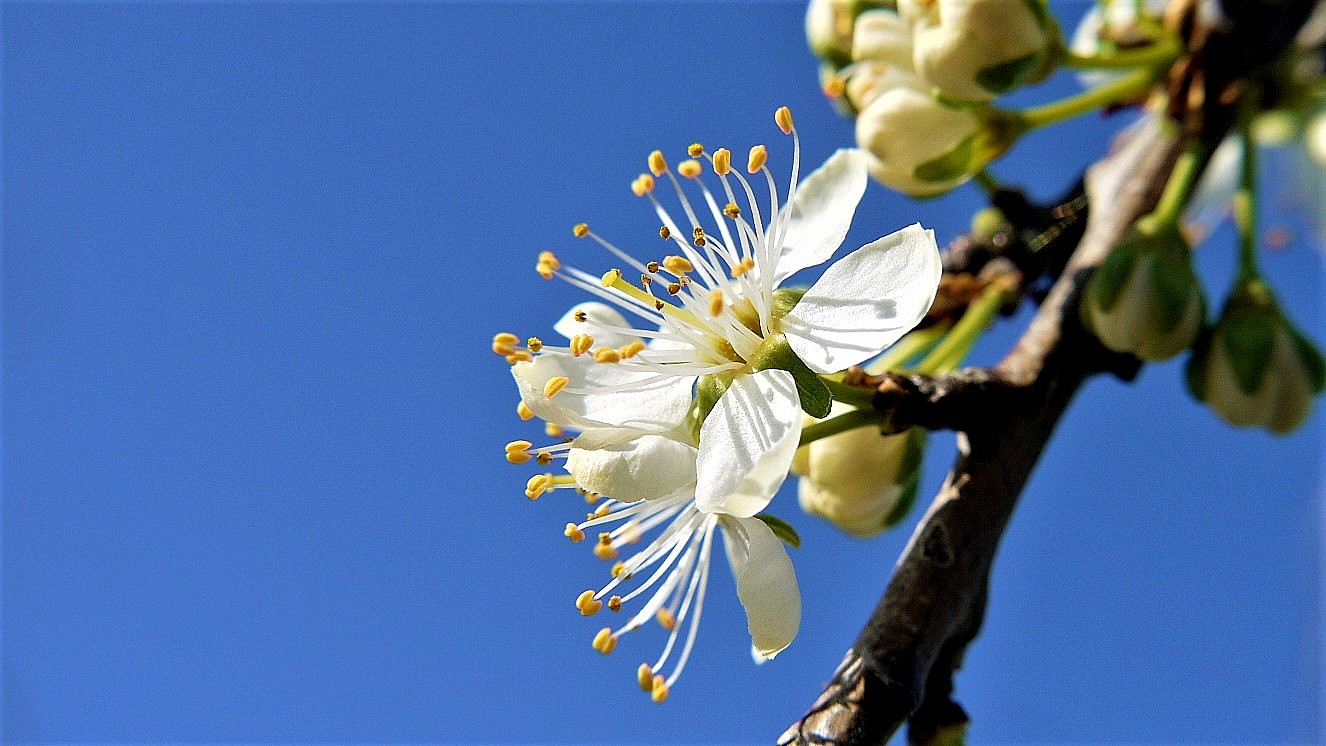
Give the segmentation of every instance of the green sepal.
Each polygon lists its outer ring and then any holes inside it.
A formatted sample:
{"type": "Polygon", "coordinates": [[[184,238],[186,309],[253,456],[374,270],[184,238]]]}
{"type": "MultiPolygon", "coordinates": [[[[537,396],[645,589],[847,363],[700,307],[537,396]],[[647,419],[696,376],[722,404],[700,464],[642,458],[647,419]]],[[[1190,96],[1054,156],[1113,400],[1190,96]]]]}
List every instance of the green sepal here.
{"type": "Polygon", "coordinates": [[[701,426],[718,401],[731,385],[732,379],[720,374],[708,374],[699,377],[696,385],[695,396],[688,418],[693,435],[698,443],[701,426]]]}
{"type": "Polygon", "coordinates": [[[1134,262],[1138,259],[1139,247],[1136,234],[1132,234],[1109,253],[1091,278],[1088,290],[1088,302],[1083,307],[1095,307],[1107,313],[1115,306],[1121,295],[1123,287],[1132,273],[1134,262]]]}
{"type": "Polygon", "coordinates": [[[1213,338],[1213,329],[1208,327],[1202,330],[1193,345],[1193,351],[1186,364],[1185,371],[1185,381],[1189,392],[1195,400],[1205,402],[1207,385],[1206,380],[1210,346],[1213,338]]]}
{"type": "Polygon", "coordinates": [[[1030,126],[1020,115],[995,108],[985,104],[964,104],[946,101],[940,95],[937,100],[942,104],[955,108],[968,109],[979,121],[979,127],[970,135],[945,154],[919,165],[914,169],[913,174],[918,180],[941,183],[961,180],[969,177],[1006,152],[1030,126]]]}
{"type": "Polygon", "coordinates": [[[1217,323],[1213,344],[1221,344],[1226,352],[1240,391],[1249,395],[1257,388],[1270,366],[1273,354],[1277,328],[1280,322],[1278,315],[1227,307],[1223,316],[1217,323]]]}
{"type": "Polygon", "coordinates": [[[914,175],[918,180],[934,182],[946,182],[960,179],[974,172],[981,167],[976,162],[977,143],[982,134],[978,131],[967,137],[951,150],[938,158],[918,165],[914,170],[914,175]]]}
{"type": "Polygon", "coordinates": [[[1160,301],[1157,308],[1157,329],[1166,332],[1174,330],[1183,318],[1188,305],[1190,294],[1194,292],[1200,293],[1200,285],[1192,269],[1190,260],[1186,257],[1180,257],[1167,253],[1159,253],[1153,257],[1148,267],[1148,278],[1160,301]]]}
{"type": "Polygon", "coordinates": [[[966,733],[969,723],[965,721],[942,726],[933,733],[932,737],[925,746],[966,746],[966,733]]]}
{"type": "Polygon", "coordinates": [[[801,407],[806,414],[821,419],[829,415],[832,403],[832,396],[828,385],[798,357],[787,342],[784,335],[780,334],[766,341],[749,361],[754,371],[777,369],[789,372],[794,378],[801,407]]]}
{"type": "Polygon", "coordinates": [[[773,291],[771,316],[775,321],[783,318],[790,312],[804,295],[808,288],[792,287],[783,287],[773,291]]]}
{"type": "Polygon", "coordinates": [[[1320,394],[1326,386],[1326,361],[1311,340],[1302,334],[1292,325],[1285,321],[1285,329],[1290,345],[1304,367],[1313,394],[1320,394]]]}
{"type": "Polygon", "coordinates": [[[798,534],[790,524],[777,517],[767,513],[758,513],[754,517],[760,520],[768,526],[777,538],[781,540],[786,544],[794,548],[800,548],[801,541],[798,534]]]}
{"type": "Polygon", "coordinates": [[[1043,53],[1033,52],[1024,56],[993,65],[979,70],[974,78],[977,84],[994,93],[1005,93],[1026,83],[1043,63],[1043,53]]]}
{"type": "Polygon", "coordinates": [[[919,489],[920,467],[923,461],[925,448],[928,438],[928,431],[922,428],[913,427],[904,434],[908,441],[899,465],[897,475],[905,478],[899,498],[892,509],[885,518],[883,524],[885,528],[893,526],[902,521],[909,513],[916,501],[919,489]]]}

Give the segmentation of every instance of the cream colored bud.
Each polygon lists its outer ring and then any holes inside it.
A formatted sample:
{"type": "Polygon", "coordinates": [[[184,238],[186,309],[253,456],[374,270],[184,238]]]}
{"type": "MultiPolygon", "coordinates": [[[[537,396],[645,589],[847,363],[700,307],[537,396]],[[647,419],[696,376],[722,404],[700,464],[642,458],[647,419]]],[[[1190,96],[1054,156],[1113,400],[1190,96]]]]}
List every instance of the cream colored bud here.
{"type": "Polygon", "coordinates": [[[913,64],[917,73],[949,96],[960,100],[980,102],[1043,79],[1052,71],[1058,43],[1058,30],[1051,20],[1042,0],[899,0],[900,15],[911,24],[913,35],[913,64]]]}
{"type": "Polygon", "coordinates": [[[808,43],[813,53],[821,59],[838,64],[845,64],[849,59],[852,46],[853,22],[852,2],[845,0],[811,0],[808,5],[805,18],[805,30],[808,43]]]}
{"type": "Polygon", "coordinates": [[[908,88],[895,88],[879,94],[857,118],[856,137],[858,145],[873,156],[869,165],[872,176],[885,185],[913,196],[930,196],[944,192],[970,179],[985,163],[977,157],[979,149],[969,145],[982,129],[982,121],[971,110],[946,106],[927,94],[908,88]],[[961,162],[936,174],[926,173],[924,167],[954,156],[961,162]],[[944,178],[924,178],[936,175],[944,178]]]}
{"type": "Polygon", "coordinates": [[[908,71],[913,71],[913,45],[912,32],[905,20],[894,11],[881,9],[874,9],[863,12],[857,17],[853,28],[851,54],[853,62],[869,61],[881,63],[908,71]]]}
{"type": "MultiPolygon", "coordinates": [[[[916,429],[894,435],[881,435],[876,428],[863,427],[836,434],[799,448],[792,462],[792,473],[799,475],[798,496],[800,505],[807,513],[826,519],[853,536],[866,537],[877,534],[904,517],[914,498],[926,434],[924,430],[916,429]]],[[[830,417],[852,410],[848,406],[835,402],[830,417]]]]}

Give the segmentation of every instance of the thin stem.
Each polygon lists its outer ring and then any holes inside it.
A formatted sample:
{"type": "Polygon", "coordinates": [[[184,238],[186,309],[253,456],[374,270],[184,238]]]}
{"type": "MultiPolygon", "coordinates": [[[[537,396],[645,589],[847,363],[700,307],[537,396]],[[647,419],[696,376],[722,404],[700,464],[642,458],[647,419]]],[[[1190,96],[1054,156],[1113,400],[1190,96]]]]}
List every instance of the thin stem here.
{"type": "Polygon", "coordinates": [[[1157,227],[1177,225],[1195,187],[1199,174],[1205,148],[1198,142],[1193,142],[1179,157],[1171,174],[1155,210],[1148,216],[1157,227]]]}
{"type": "Polygon", "coordinates": [[[907,362],[931,349],[934,345],[952,326],[952,321],[945,320],[928,327],[912,331],[906,335],[875,360],[862,367],[865,372],[872,375],[880,375],[887,372],[904,368],[907,362]]]}
{"type": "Polygon", "coordinates": [[[867,407],[858,409],[827,419],[803,429],[800,437],[799,446],[804,446],[814,441],[856,428],[869,425],[880,426],[883,422],[883,413],[867,407]]]}
{"type": "Polygon", "coordinates": [[[989,285],[975,303],[970,304],[961,318],[949,333],[915,368],[916,373],[932,375],[954,369],[966,355],[977,338],[988,326],[1003,305],[1012,297],[1014,290],[1002,282],[994,282],[989,285]]]}
{"type": "Polygon", "coordinates": [[[1155,77],[1155,71],[1150,68],[1142,68],[1102,85],[1077,95],[1054,102],[1022,111],[1018,115],[1032,129],[1056,123],[1116,103],[1130,99],[1146,91],[1151,85],[1155,77]]]}
{"type": "Polygon", "coordinates": [[[1067,49],[1063,61],[1065,67],[1080,69],[1124,69],[1138,67],[1147,67],[1153,69],[1166,67],[1174,62],[1182,52],[1182,46],[1179,40],[1168,33],[1146,47],[1109,52],[1095,55],[1079,55],[1067,49]]]}
{"type": "Polygon", "coordinates": [[[874,389],[850,385],[825,377],[823,379],[834,400],[858,407],[870,407],[875,393],[874,389]]]}
{"type": "Polygon", "coordinates": [[[1233,213],[1239,236],[1240,259],[1236,286],[1244,286],[1260,278],[1260,273],[1257,264],[1256,248],[1258,204],[1256,189],[1256,146],[1251,134],[1250,117],[1245,115],[1239,121],[1239,131],[1242,147],[1242,158],[1239,188],[1235,195],[1233,203],[1233,213]]]}
{"type": "Polygon", "coordinates": [[[992,197],[1001,190],[1002,186],[994,175],[986,168],[982,168],[974,174],[973,180],[986,192],[987,196],[992,197]]]}

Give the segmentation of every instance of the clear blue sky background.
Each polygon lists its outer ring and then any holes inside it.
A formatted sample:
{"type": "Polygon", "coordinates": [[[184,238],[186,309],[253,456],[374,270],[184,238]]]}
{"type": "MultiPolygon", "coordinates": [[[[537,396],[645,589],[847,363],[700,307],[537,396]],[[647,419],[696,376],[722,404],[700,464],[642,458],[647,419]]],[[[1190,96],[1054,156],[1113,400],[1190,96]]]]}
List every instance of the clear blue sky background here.
{"type": "MultiPolygon", "coordinates": [[[[3,357],[3,737],[7,741],[767,742],[810,703],[871,610],[913,523],[872,542],[854,541],[799,513],[788,488],[773,509],[797,524],[805,543],[794,555],[806,606],[800,639],[774,663],[755,668],[728,572],[715,572],[695,657],[666,706],[652,705],[632,684],[636,664],[657,654],[662,638],[641,631],[604,659],[588,647],[599,622],[575,614],[573,597],[602,579],[604,567],[560,534],[584,506],[558,493],[532,504],[521,495],[529,470],[502,461],[502,443],[539,432],[514,416],[516,397],[505,365],[486,350],[494,331],[543,334],[577,295],[531,272],[536,252],[551,248],[589,268],[608,261],[569,233],[581,219],[628,247],[649,242],[656,219],[626,188],[656,146],[677,157],[693,139],[738,151],[767,139],[778,170],[791,156],[770,118],[776,105],[792,106],[811,163],[851,142],[851,128],[821,98],[797,3],[4,4],[4,160],[3,357]]],[[[977,741],[1313,741],[1321,733],[1321,414],[1289,438],[1231,430],[1183,394],[1181,361],[1147,367],[1136,384],[1094,380],[1072,408],[1029,486],[998,557],[987,624],[956,684],[977,741]]],[[[1115,121],[1090,117],[1024,142],[995,171],[1048,198],[1104,150],[1115,121]]],[[[918,219],[947,239],[962,229],[980,197],[970,186],[945,199],[918,204],[873,187],[860,209],[848,249],[918,219]]],[[[1321,339],[1321,254],[1302,239],[1265,259],[1294,319],[1321,339]]],[[[922,499],[934,493],[954,453],[951,433],[932,437],[922,499]]],[[[1231,280],[1229,233],[1199,256],[1216,293],[1231,280]]],[[[1019,326],[1006,321],[980,345],[978,362],[997,361],[1019,326]]],[[[1277,179],[1272,204],[1312,198],[1277,179]]],[[[1073,90],[1067,75],[1031,98],[1073,90]]],[[[1086,6],[1063,3],[1054,10],[1072,19],[1086,6]]]]}

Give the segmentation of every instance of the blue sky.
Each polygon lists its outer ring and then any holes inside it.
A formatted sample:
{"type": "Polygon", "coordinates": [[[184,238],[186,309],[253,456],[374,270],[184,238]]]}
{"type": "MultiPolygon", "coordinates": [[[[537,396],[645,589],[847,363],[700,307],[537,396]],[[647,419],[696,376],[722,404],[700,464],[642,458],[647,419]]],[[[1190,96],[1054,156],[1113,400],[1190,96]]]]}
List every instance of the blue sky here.
{"type": "MultiPolygon", "coordinates": [[[[793,107],[809,163],[851,143],[851,128],[821,98],[797,3],[396,3],[392,4],[4,4],[3,735],[6,741],[766,742],[809,705],[873,606],[914,521],[874,541],[853,540],[798,512],[790,483],[773,506],[804,538],[794,557],[806,608],[799,640],[773,663],[756,668],[729,576],[715,572],[695,655],[667,705],[653,706],[633,685],[634,670],[663,640],[641,631],[604,659],[588,647],[599,624],[574,613],[573,598],[601,580],[604,568],[560,533],[584,507],[555,494],[532,504],[521,493],[530,471],[503,462],[501,445],[539,431],[515,418],[516,395],[504,363],[486,351],[494,331],[540,334],[579,296],[530,272],[538,250],[553,249],[587,267],[606,259],[570,236],[578,221],[627,246],[650,240],[656,219],[627,189],[653,148],[679,155],[692,140],[738,150],[767,140],[776,170],[791,158],[770,117],[779,104],[793,107]]],[[[1310,741],[1321,737],[1321,413],[1288,438],[1230,429],[1185,395],[1177,361],[1146,367],[1137,382],[1091,381],[1068,414],[1029,485],[999,554],[987,621],[956,683],[976,741],[1310,741]]],[[[1091,116],[1024,141],[994,171],[1048,198],[1104,150],[1119,121],[1091,116]]],[[[981,195],[971,186],[924,204],[870,188],[846,243],[849,249],[918,219],[945,239],[962,230],[981,195]]],[[[1263,260],[1296,322],[1321,339],[1321,258],[1302,222],[1282,217],[1300,240],[1263,260]]],[[[1232,248],[1227,230],[1197,258],[1213,295],[1230,283],[1232,248]]],[[[953,455],[952,434],[932,436],[921,497],[933,495],[953,455]]],[[[1025,311],[984,338],[973,360],[995,363],[1029,315],[1025,311]]],[[[1312,199],[1277,178],[1270,205],[1312,199]]],[[[1064,75],[1029,97],[1064,95],[1074,84],[1064,75]]],[[[1054,9],[1070,19],[1086,6],[1066,3],[1054,9]]]]}

